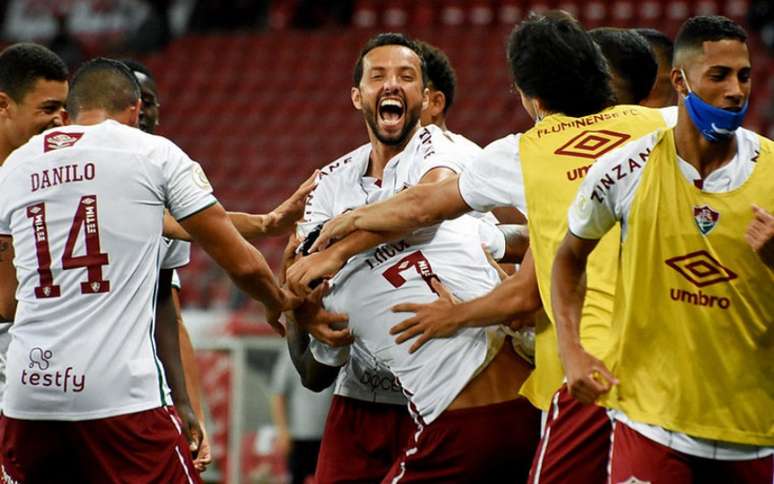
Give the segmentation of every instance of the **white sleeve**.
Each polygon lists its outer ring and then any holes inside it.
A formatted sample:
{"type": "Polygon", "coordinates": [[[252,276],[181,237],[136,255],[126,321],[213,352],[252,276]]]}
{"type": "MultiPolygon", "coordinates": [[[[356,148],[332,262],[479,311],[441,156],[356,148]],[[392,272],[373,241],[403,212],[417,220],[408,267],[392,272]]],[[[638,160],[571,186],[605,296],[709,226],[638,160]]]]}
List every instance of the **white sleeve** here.
{"type": "Polygon", "coordinates": [[[307,198],[305,206],[303,221],[297,222],[297,236],[302,239],[307,237],[314,228],[320,224],[325,222],[334,216],[332,212],[333,200],[330,188],[333,182],[333,175],[329,174],[325,174],[321,171],[317,179],[317,185],[307,198]]]}
{"type": "Polygon", "coordinates": [[[180,280],[179,274],[177,270],[173,270],[171,285],[172,287],[178,289],[176,290],[180,290],[182,289],[181,278],[180,280]]]}
{"type": "Polygon", "coordinates": [[[501,260],[505,254],[506,246],[505,234],[497,227],[496,222],[494,223],[484,218],[478,219],[479,235],[482,242],[495,260],[501,260]]]}
{"type": "Polygon", "coordinates": [[[187,265],[190,261],[190,243],[185,241],[163,238],[161,243],[167,246],[161,262],[161,269],[175,269],[187,265]]]}
{"type": "Polygon", "coordinates": [[[350,355],[350,346],[346,346],[335,348],[323,343],[311,336],[310,337],[309,350],[310,350],[315,360],[322,364],[333,367],[340,367],[345,365],[350,355]]]}
{"type": "Polygon", "coordinates": [[[592,166],[585,177],[568,212],[568,225],[570,232],[582,239],[598,240],[621,219],[625,231],[625,221],[630,209],[633,198],[647,160],[659,133],[654,133],[631,143],[600,158],[592,166]]]}
{"type": "Polygon", "coordinates": [[[676,126],[678,114],[678,110],[677,106],[667,106],[669,107],[659,108],[667,128],[672,128],[676,126]]]}
{"type": "Polygon", "coordinates": [[[166,139],[165,151],[166,155],[162,165],[163,176],[166,189],[165,202],[171,213],[177,220],[181,220],[202,210],[216,203],[216,199],[212,193],[213,189],[200,165],[192,160],[178,147],[166,139]]]}
{"type": "Polygon", "coordinates": [[[496,207],[505,206],[515,207],[526,215],[527,213],[523,178],[518,151],[518,145],[519,135],[509,135],[508,137],[495,141],[489,145],[474,159],[469,164],[461,174],[459,180],[459,188],[461,196],[472,209],[481,212],[486,212],[496,207]]]}
{"type": "Polygon", "coordinates": [[[433,153],[426,158],[420,163],[416,165],[416,171],[413,173],[409,182],[412,186],[420,183],[422,179],[427,173],[436,168],[445,168],[457,173],[461,173],[464,164],[464,160],[457,160],[449,153],[433,153]]]}

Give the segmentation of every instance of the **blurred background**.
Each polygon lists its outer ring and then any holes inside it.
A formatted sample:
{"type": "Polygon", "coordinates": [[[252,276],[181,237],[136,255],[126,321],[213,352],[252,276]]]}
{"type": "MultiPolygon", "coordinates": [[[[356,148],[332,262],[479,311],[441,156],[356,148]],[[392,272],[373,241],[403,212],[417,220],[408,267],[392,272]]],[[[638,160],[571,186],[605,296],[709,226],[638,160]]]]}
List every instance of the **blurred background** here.
{"type": "MultiPolygon", "coordinates": [[[[746,127],[774,138],[774,0],[352,0],[326,1],[304,0],[9,0],[0,2],[0,21],[3,43],[34,41],[48,45],[74,69],[84,60],[99,55],[136,58],[150,67],[160,88],[161,122],[157,133],[172,139],[204,167],[222,204],[231,211],[268,212],[283,200],[315,170],[367,141],[362,117],[351,106],[349,93],[354,62],[363,41],[379,31],[402,31],[444,49],[458,73],[458,94],[447,125],[482,145],[533,124],[511,91],[504,47],[508,32],[531,10],[564,9],[575,15],[588,28],[604,26],[657,28],[673,38],[683,20],[698,14],[724,14],[748,28],[753,65],[753,89],[746,127]]],[[[201,251],[194,247],[190,266],[182,270],[184,317],[197,347],[215,463],[205,476],[215,482],[284,482],[287,477],[282,454],[275,447],[270,407],[271,373],[284,344],[263,322],[259,306],[243,297],[201,251]]],[[[275,269],[279,265],[284,239],[267,239],[256,244],[275,269]]]]}

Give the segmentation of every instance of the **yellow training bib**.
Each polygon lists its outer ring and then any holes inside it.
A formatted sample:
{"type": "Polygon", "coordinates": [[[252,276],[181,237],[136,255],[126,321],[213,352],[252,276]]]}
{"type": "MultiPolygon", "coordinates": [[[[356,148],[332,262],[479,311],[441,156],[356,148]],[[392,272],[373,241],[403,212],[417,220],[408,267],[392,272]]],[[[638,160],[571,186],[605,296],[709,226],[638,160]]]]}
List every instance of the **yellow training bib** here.
{"type": "MultiPolygon", "coordinates": [[[[551,399],[562,383],[564,374],[559,358],[551,302],[551,272],[555,255],[568,229],[567,212],[576,195],[583,178],[597,158],[636,139],[666,126],[661,111],[633,105],[619,105],[590,116],[574,118],[558,114],[550,115],[520,137],[519,151],[524,180],[528,214],[530,245],[534,260],[541,298],[546,312],[550,319],[541,318],[536,324],[535,369],[520,391],[537,407],[547,411],[551,399]]],[[[581,319],[581,336],[584,347],[597,357],[603,357],[609,350],[609,334],[619,250],[620,230],[616,228],[604,237],[589,258],[587,270],[587,291],[581,319]]]]}
{"type": "Polygon", "coordinates": [[[774,446],[774,276],[743,239],[752,217],[752,203],[774,211],[774,142],[761,138],[757,163],[749,179],[741,187],[725,193],[704,193],[683,177],[676,156],[673,130],[666,130],[651,151],[633,200],[622,251],[613,329],[616,339],[612,370],[621,382],[607,398],[607,403],[623,412],[631,419],[702,438],[744,444],[774,446]]]}

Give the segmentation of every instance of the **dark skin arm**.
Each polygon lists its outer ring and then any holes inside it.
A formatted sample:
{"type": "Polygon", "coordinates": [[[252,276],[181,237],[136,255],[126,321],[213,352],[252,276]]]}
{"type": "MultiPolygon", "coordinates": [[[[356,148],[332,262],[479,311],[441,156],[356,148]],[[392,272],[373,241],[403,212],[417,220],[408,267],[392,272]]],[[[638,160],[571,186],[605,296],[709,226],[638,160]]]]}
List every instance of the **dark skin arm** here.
{"type": "Polygon", "coordinates": [[[159,357],[163,365],[167,381],[169,385],[175,407],[183,423],[183,431],[187,438],[193,455],[196,456],[203,436],[199,421],[191,405],[181,358],[178,322],[173,301],[171,283],[173,269],[161,269],[159,278],[156,307],[156,322],[154,336],[159,357]]]}
{"type": "Polygon", "coordinates": [[[588,404],[595,402],[601,395],[609,391],[618,381],[606,367],[604,363],[585,351],[581,343],[580,332],[581,313],[585,295],[585,270],[588,256],[597,244],[598,240],[584,240],[568,232],[557,253],[552,272],[552,292],[551,296],[559,346],[559,352],[564,368],[569,392],[581,402],[588,404]]]}
{"type": "Polygon", "coordinates": [[[504,263],[521,263],[529,247],[529,233],[526,225],[498,225],[498,228],[504,233],[506,244],[506,250],[504,256],[499,262],[504,263]]]}
{"type": "Polygon", "coordinates": [[[17,302],[15,296],[17,286],[16,273],[13,263],[14,249],[11,236],[0,236],[0,322],[13,322],[16,310],[17,302]]]}

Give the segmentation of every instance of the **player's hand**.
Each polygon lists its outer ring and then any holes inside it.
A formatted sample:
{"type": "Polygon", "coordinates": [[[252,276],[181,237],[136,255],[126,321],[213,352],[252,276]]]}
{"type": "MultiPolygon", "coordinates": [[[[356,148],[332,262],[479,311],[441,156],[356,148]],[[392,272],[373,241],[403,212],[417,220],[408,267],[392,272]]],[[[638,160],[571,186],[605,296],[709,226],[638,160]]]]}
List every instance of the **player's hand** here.
{"type": "Polygon", "coordinates": [[[296,257],[296,251],[301,242],[301,240],[297,237],[295,233],[291,233],[282,255],[281,268],[279,275],[279,281],[281,285],[285,285],[287,281],[287,273],[288,269],[292,264],[296,257]]]}
{"type": "Polygon", "coordinates": [[[344,314],[332,313],[324,310],[322,306],[322,300],[329,290],[327,282],[318,286],[302,304],[293,311],[296,323],[305,331],[309,333],[318,340],[332,347],[338,347],[350,345],[354,340],[351,330],[346,326],[348,322],[348,316],[344,314]]]}
{"type": "Polygon", "coordinates": [[[202,430],[202,438],[198,452],[193,462],[196,469],[199,473],[205,471],[207,466],[212,462],[212,456],[208,436],[203,422],[200,422],[200,427],[202,430]]]}
{"type": "Polygon", "coordinates": [[[608,392],[612,386],[619,383],[618,379],[607,369],[603,362],[586,352],[581,346],[577,345],[559,352],[564,366],[568,389],[571,395],[580,402],[586,404],[594,403],[600,396],[608,392]]]}
{"type": "Polygon", "coordinates": [[[328,247],[331,242],[342,238],[356,230],[355,223],[355,216],[353,215],[356,209],[339,215],[330,220],[325,223],[318,237],[314,243],[310,248],[309,253],[320,251],[328,247]]]}
{"type": "Polygon", "coordinates": [[[196,458],[200,449],[203,438],[203,432],[198,419],[190,404],[186,403],[182,404],[176,404],[175,409],[181,422],[181,429],[189,444],[189,448],[193,457],[196,458]]]}
{"type": "Polygon", "coordinates": [[[303,299],[284,288],[280,288],[280,297],[275,303],[269,304],[265,304],[267,323],[271,325],[274,330],[281,336],[285,337],[285,326],[279,321],[283,312],[292,310],[299,306],[303,301],[303,299]]]}
{"type": "Polygon", "coordinates": [[[440,297],[435,301],[428,304],[402,303],[392,307],[392,312],[413,312],[414,316],[390,328],[390,334],[398,335],[395,340],[398,345],[417,336],[419,337],[410,347],[409,352],[413,353],[431,339],[450,337],[456,333],[462,325],[462,321],[457,319],[458,312],[454,307],[457,302],[454,297],[442,283],[435,278],[430,281],[433,288],[440,297]]]}
{"type": "Polygon", "coordinates": [[[306,197],[316,188],[316,181],[320,171],[316,169],[312,176],[305,180],[291,196],[270,212],[272,229],[270,232],[277,235],[283,234],[294,227],[295,223],[302,218],[304,212],[306,197]]]}
{"type": "Polygon", "coordinates": [[[289,288],[296,294],[300,296],[308,296],[312,291],[310,285],[312,282],[332,277],[341,269],[345,261],[341,260],[335,252],[329,249],[322,252],[318,252],[301,258],[294,263],[287,271],[287,283],[289,288]]]}
{"type": "Polygon", "coordinates": [[[752,207],[754,216],[745,234],[745,238],[750,246],[770,268],[774,268],[774,216],[758,206],[754,205],[752,207]]]}

